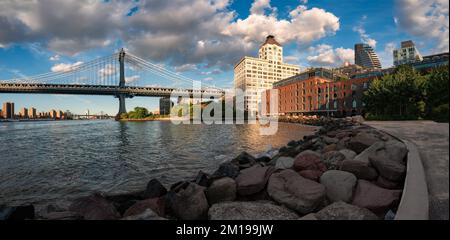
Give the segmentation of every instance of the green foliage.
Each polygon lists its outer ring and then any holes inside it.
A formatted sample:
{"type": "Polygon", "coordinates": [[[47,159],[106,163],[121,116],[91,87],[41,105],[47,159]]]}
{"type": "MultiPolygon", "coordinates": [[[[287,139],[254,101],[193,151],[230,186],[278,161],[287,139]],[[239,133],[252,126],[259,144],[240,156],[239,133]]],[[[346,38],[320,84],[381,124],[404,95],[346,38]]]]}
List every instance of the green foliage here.
{"type": "MultiPolygon", "coordinates": [[[[144,119],[150,116],[151,116],[151,112],[150,114],[147,109],[142,107],[135,107],[134,111],[131,111],[126,114],[126,118],[131,119],[144,119]]],[[[122,115],[121,116],[122,118],[122,115]]]]}
{"type": "Polygon", "coordinates": [[[430,115],[431,119],[432,119],[438,122],[449,122],[449,104],[447,103],[443,104],[442,104],[434,108],[432,108],[430,115]]]}
{"type": "MultiPolygon", "coordinates": [[[[430,118],[435,107],[448,102],[448,83],[449,79],[447,66],[434,70],[430,75],[422,76],[410,66],[406,65],[402,65],[397,68],[393,74],[384,76],[380,79],[373,80],[368,90],[364,93],[363,100],[366,103],[367,119],[386,120],[391,119],[402,120],[411,119],[430,118]]],[[[442,116],[442,111],[445,111],[445,107],[434,110],[436,116],[442,116]]]]}
{"type": "MultiPolygon", "coordinates": [[[[449,88],[449,74],[447,65],[433,70],[427,77],[428,77],[426,85],[426,110],[427,114],[431,117],[439,115],[442,119],[442,116],[440,116],[442,113],[441,111],[445,110],[445,103],[448,107],[449,98],[448,94],[449,88]]],[[[448,115],[446,118],[448,119],[448,115]]]]}

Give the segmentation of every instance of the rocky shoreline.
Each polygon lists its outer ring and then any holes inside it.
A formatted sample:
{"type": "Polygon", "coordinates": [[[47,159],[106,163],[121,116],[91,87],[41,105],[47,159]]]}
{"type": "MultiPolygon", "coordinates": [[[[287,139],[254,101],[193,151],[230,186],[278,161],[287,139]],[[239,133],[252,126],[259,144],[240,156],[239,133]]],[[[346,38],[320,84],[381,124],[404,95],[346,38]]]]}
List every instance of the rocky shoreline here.
{"type": "Polygon", "coordinates": [[[282,148],[263,153],[255,157],[245,152],[230,160],[221,164],[215,172],[210,174],[200,171],[194,179],[177,182],[167,189],[156,179],[150,180],[142,191],[117,195],[108,195],[97,193],[74,200],[66,210],[49,205],[44,213],[35,214],[34,206],[0,207],[0,219],[87,220],[201,220],[205,219],[216,220],[370,220],[394,219],[400,201],[406,172],[406,163],[407,149],[404,143],[384,133],[360,123],[358,118],[338,119],[315,119],[315,125],[323,126],[314,134],[297,141],[292,141],[282,148]]]}

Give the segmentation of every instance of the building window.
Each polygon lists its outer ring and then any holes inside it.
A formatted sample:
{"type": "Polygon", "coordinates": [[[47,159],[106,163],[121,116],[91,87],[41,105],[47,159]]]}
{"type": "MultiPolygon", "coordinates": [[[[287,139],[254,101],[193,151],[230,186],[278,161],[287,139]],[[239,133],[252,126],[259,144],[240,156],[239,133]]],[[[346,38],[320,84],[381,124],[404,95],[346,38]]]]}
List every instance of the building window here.
{"type": "Polygon", "coordinates": [[[357,106],[357,103],[355,99],[353,99],[352,106],[354,108],[358,107],[357,106]]]}

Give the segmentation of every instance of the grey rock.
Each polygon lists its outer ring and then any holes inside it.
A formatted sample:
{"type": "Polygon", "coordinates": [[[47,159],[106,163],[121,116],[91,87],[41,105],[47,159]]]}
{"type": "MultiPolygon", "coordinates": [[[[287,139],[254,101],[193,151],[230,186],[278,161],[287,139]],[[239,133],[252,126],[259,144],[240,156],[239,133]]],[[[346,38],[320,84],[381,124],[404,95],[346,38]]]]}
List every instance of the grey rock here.
{"type": "Polygon", "coordinates": [[[339,169],[340,165],[341,162],[346,159],[344,155],[341,152],[337,151],[329,151],[331,152],[327,152],[322,155],[322,161],[326,166],[328,170],[332,170],[339,169]]]}
{"type": "Polygon", "coordinates": [[[340,170],[342,171],[346,171],[352,173],[359,179],[371,180],[375,180],[378,176],[378,174],[376,170],[365,163],[361,161],[351,160],[345,160],[341,162],[340,170]]]}
{"type": "Polygon", "coordinates": [[[344,155],[346,159],[351,160],[352,160],[357,156],[356,152],[353,151],[348,149],[342,149],[338,151],[344,155]]]}
{"type": "Polygon", "coordinates": [[[206,194],[208,201],[210,205],[220,202],[227,201],[231,201],[235,200],[236,196],[236,183],[233,179],[228,177],[223,177],[225,178],[218,179],[213,182],[209,187],[206,192],[206,194]]]}
{"type": "Polygon", "coordinates": [[[373,213],[370,210],[356,206],[340,201],[341,202],[336,202],[324,208],[314,215],[320,220],[378,220],[378,217],[373,213]]]}
{"type": "Polygon", "coordinates": [[[214,220],[293,220],[298,219],[298,215],[294,212],[282,206],[279,206],[267,201],[258,201],[254,202],[224,202],[215,204],[211,206],[208,213],[209,219],[214,220]]]}
{"type": "Polygon", "coordinates": [[[239,167],[234,164],[230,163],[222,163],[217,170],[213,173],[212,178],[230,177],[231,178],[235,179],[239,174],[239,167]]]}
{"type": "Polygon", "coordinates": [[[356,135],[356,136],[351,138],[349,142],[347,144],[347,148],[352,150],[356,152],[356,153],[360,153],[362,152],[376,142],[380,140],[373,134],[365,132],[361,132],[356,135]]]}
{"type": "Polygon", "coordinates": [[[268,194],[277,202],[286,206],[291,209],[303,214],[309,213],[315,210],[323,201],[325,197],[325,186],[301,176],[293,170],[288,169],[271,175],[267,189],[268,194]]]}
{"type": "Polygon", "coordinates": [[[292,168],[294,163],[294,158],[290,157],[279,157],[276,161],[275,168],[278,169],[285,169],[292,168]]]}
{"type": "Polygon", "coordinates": [[[339,141],[339,139],[335,138],[327,137],[329,136],[324,136],[323,139],[326,144],[337,144],[339,141]]]}
{"type": "Polygon", "coordinates": [[[357,182],[357,178],[351,173],[343,171],[335,170],[330,170],[321,175],[320,182],[325,186],[327,198],[332,202],[339,202],[337,201],[350,202],[353,196],[353,192],[357,182]]]}
{"type": "Polygon", "coordinates": [[[369,157],[370,162],[382,177],[390,181],[396,182],[401,181],[404,177],[406,173],[406,166],[399,162],[392,159],[391,159],[386,150],[381,150],[379,151],[378,151],[374,154],[370,156],[369,157]]]}
{"type": "Polygon", "coordinates": [[[144,198],[155,198],[160,197],[166,194],[167,193],[167,189],[156,179],[151,179],[147,184],[146,189],[143,195],[144,195],[144,198]]]}

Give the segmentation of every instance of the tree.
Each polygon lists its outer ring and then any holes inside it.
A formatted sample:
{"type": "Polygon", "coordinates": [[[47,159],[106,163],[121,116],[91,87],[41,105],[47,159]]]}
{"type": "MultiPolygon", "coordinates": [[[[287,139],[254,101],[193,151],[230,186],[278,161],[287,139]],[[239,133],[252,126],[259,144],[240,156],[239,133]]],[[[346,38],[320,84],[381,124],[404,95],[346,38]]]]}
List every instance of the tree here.
{"type": "Polygon", "coordinates": [[[393,74],[386,75],[379,79],[373,80],[368,90],[364,95],[363,100],[366,104],[366,109],[369,114],[377,116],[390,116],[403,119],[410,118],[417,118],[424,115],[424,95],[425,77],[421,76],[415,69],[408,65],[404,65],[397,67],[393,74]]]}
{"type": "Polygon", "coordinates": [[[449,97],[448,93],[449,89],[449,75],[448,66],[443,66],[433,70],[428,76],[425,88],[426,94],[426,112],[428,117],[440,121],[444,121],[448,122],[449,97]]]}

